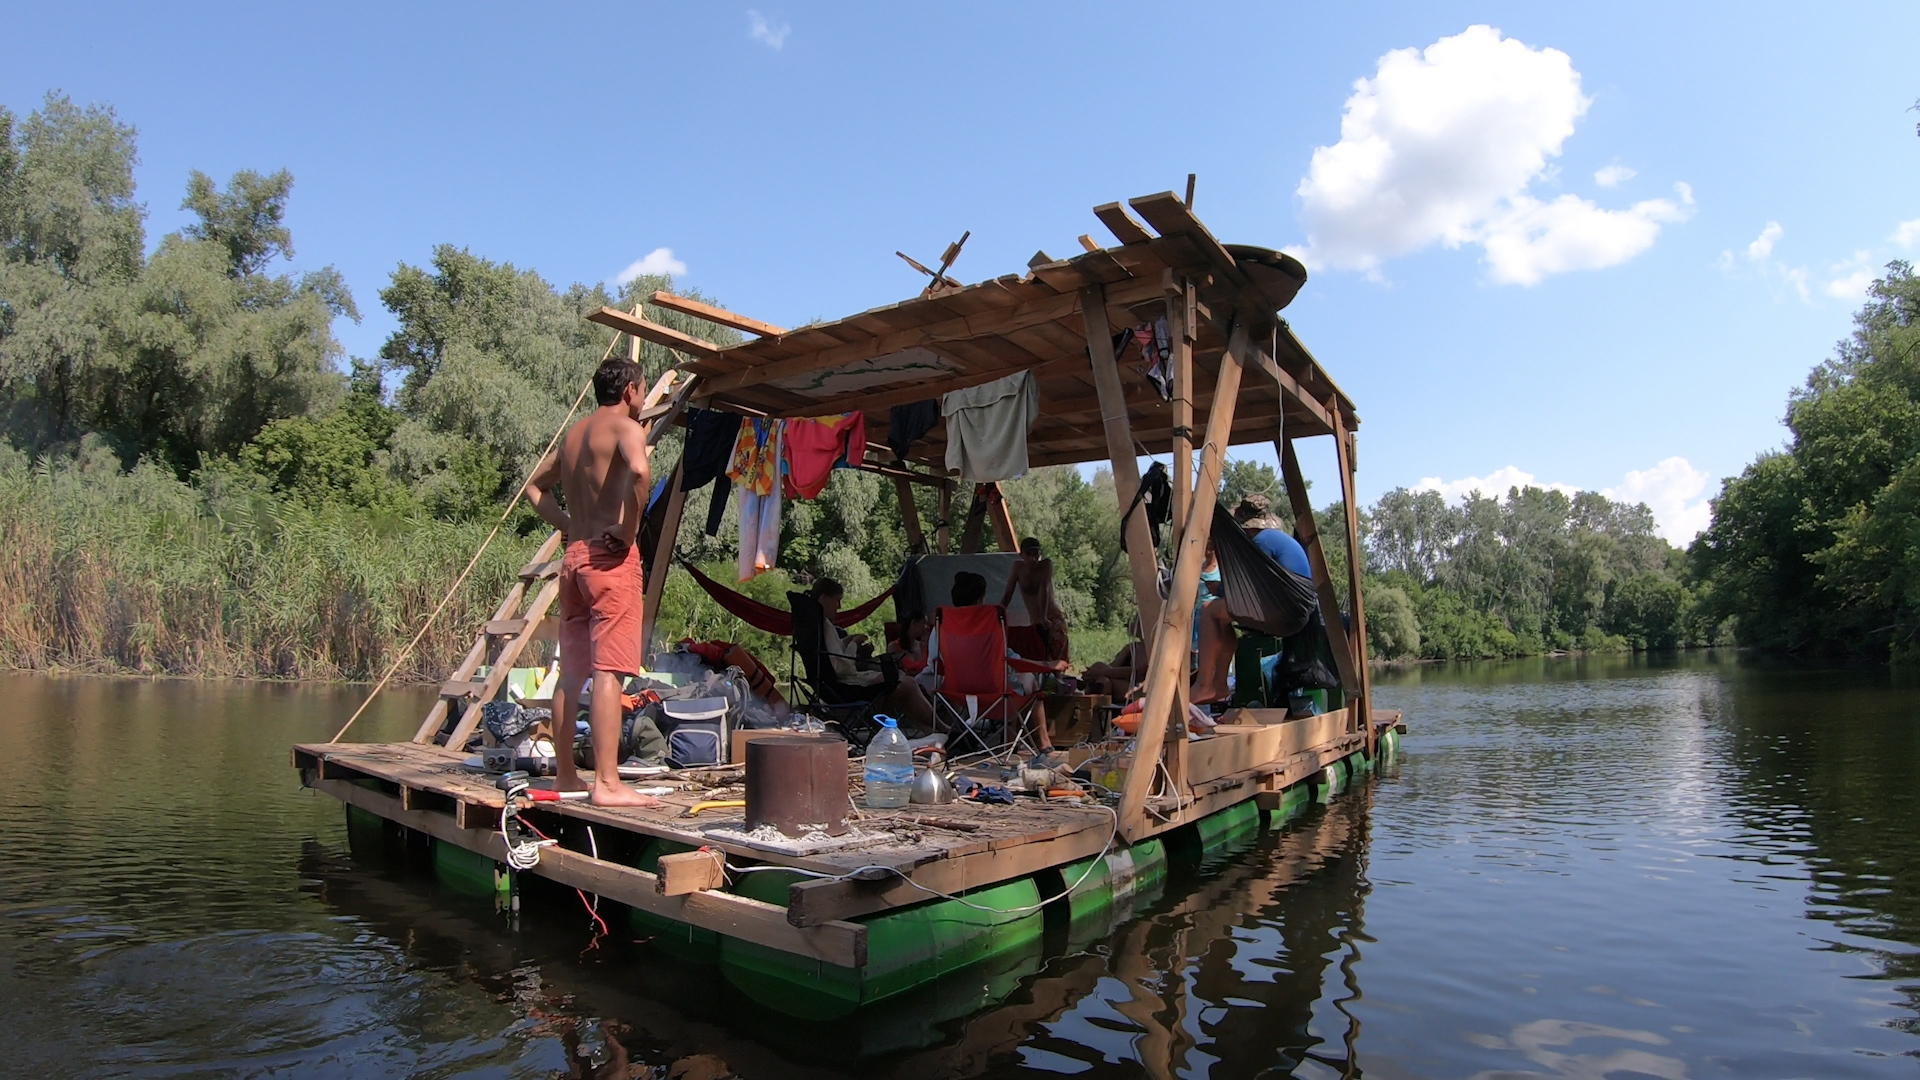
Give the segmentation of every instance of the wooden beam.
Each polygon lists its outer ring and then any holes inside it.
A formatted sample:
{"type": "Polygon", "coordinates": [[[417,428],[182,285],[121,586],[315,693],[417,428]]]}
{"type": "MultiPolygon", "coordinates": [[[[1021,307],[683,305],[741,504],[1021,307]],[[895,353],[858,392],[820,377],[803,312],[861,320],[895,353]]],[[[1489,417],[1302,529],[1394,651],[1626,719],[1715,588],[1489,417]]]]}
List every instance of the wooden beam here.
{"type": "MultiPolygon", "coordinates": [[[[531,873],[662,917],[840,967],[859,968],[867,963],[867,928],[858,924],[838,920],[804,928],[790,924],[782,907],[712,890],[672,896],[661,893],[656,875],[555,846],[542,849],[540,860],[531,873]]],[[[461,828],[451,815],[403,808],[400,798],[341,780],[315,780],[314,789],[434,838],[504,863],[506,846],[498,830],[461,828]]]]}
{"type": "Polygon", "coordinates": [[[646,319],[612,307],[603,307],[585,316],[589,321],[689,354],[700,360],[711,362],[720,360],[723,354],[719,346],[690,336],[646,319]]]}
{"type": "Polygon", "coordinates": [[[1095,207],[1092,212],[1122,244],[1144,243],[1152,239],[1151,234],[1125,210],[1119,202],[1112,202],[1095,207]]]}
{"type": "Polygon", "coordinates": [[[1018,550],[1018,537],[1006,501],[1004,491],[997,481],[983,486],[987,492],[987,512],[994,529],[1000,552],[1012,552],[1018,550]]]}
{"type": "MultiPolygon", "coordinates": [[[[1105,436],[1115,482],[1119,511],[1124,515],[1140,487],[1140,474],[1129,414],[1117,364],[1106,310],[1107,298],[1104,286],[1094,285],[1081,290],[1079,297],[1105,436]]],[[[1124,535],[1145,648],[1151,649],[1153,629],[1160,617],[1157,561],[1144,512],[1137,511],[1127,519],[1124,535]]]]}
{"type": "MultiPolygon", "coordinates": [[[[928,347],[998,335],[1069,318],[1080,304],[1077,296],[1066,294],[1040,298],[1008,307],[872,337],[794,357],[761,364],[714,378],[709,387],[716,393],[725,393],[750,386],[884,356],[915,347],[928,347]]],[[[1159,296],[1160,284],[1157,277],[1135,279],[1114,285],[1107,301],[1119,304],[1139,303],[1159,296]]]]}
{"type": "Polygon", "coordinates": [[[1145,815],[1145,802],[1155,778],[1172,707],[1180,702],[1178,687],[1187,680],[1193,610],[1215,507],[1214,491],[1218,488],[1249,337],[1245,326],[1235,326],[1216,378],[1215,405],[1210,415],[1194,490],[1195,497],[1174,562],[1174,577],[1154,635],[1144,693],[1145,707],[1119,811],[1121,834],[1130,841],[1150,834],[1155,828],[1145,815]]]}
{"type": "Polygon", "coordinates": [[[1375,733],[1370,714],[1370,675],[1364,606],[1362,593],[1364,568],[1356,497],[1355,456],[1350,433],[1344,429],[1338,410],[1334,414],[1335,434],[1347,536],[1346,547],[1350,593],[1349,603],[1352,625],[1351,641],[1358,684],[1356,690],[1358,701],[1349,703],[1359,730],[1366,733],[1369,756],[1373,754],[1375,733]]]}
{"type": "Polygon", "coordinates": [[[903,521],[909,541],[911,554],[928,554],[927,539],[922,527],[912,485],[908,479],[896,474],[893,479],[903,521]]]}
{"type": "Polygon", "coordinates": [[[952,485],[942,485],[938,494],[938,518],[936,524],[937,548],[938,554],[945,555],[950,551],[952,485]]]}
{"type": "Polygon", "coordinates": [[[1282,394],[1282,411],[1289,400],[1296,403],[1329,430],[1333,429],[1332,414],[1325,405],[1305,390],[1293,376],[1288,373],[1264,349],[1255,354],[1255,365],[1275,380],[1282,394]]]}
{"type": "Polygon", "coordinates": [[[650,555],[644,568],[645,582],[642,615],[642,660],[650,656],[656,645],[657,619],[666,581],[671,567],[679,528],[683,514],[685,495],[681,483],[685,461],[683,455],[668,479],[667,504],[655,550],[650,555]]]}
{"type": "Polygon", "coordinates": [[[657,306],[762,337],[778,337],[788,332],[783,328],[731,312],[724,309],[695,300],[677,296],[663,290],[654,292],[647,301],[657,306]]]}
{"type": "Polygon", "coordinates": [[[961,554],[971,554],[980,552],[987,517],[987,484],[975,484],[961,540],[961,554]]]}
{"type": "Polygon", "coordinates": [[[1129,200],[1129,205],[1164,236],[1184,234],[1236,285],[1246,285],[1246,279],[1233,257],[1175,193],[1169,191],[1129,200]]]}
{"type": "Polygon", "coordinates": [[[1343,687],[1357,693],[1361,685],[1354,667],[1354,660],[1322,544],[1295,451],[1293,437],[1287,436],[1277,440],[1276,450],[1280,458],[1291,507],[1296,519],[1296,532],[1309,557],[1319,599],[1323,620],[1343,687]]]}
{"type": "Polygon", "coordinates": [[[1031,371],[1037,379],[1061,374],[1070,369],[1077,370],[1082,358],[1076,354],[1029,366],[1017,364],[972,371],[929,381],[922,375],[903,374],[901,378],[919,381],[890,390],[878,389],[889,384],[879,383],[871,393],[863,389],[854,394],[773,411],[772,415],[789,417],[819,415],[822,409],[833,406],[873,413],[899,405],[940,398],[944,394],[994,381],[1024,370],[1031,371]]]}
{"type": "MultiPolygon", "coordinates": [[[[1192,504],[1195,500],[1192,453],[1193,395],[1193,347],[1196,330],[1193,320],[1194,287],[1191,282],[1181,282],[1180,295],[1168,298],[1166,305],[1171,350],[1170,367],[1172,398],[1172,527],[1171,550],[1178,552],[1192,504]]],[[[1191,686],[1182,679],[1175,689],[1179,697],[1169,719],[1168,737],[1173,740],[1168,753],[1168,768],[1176,791],[1186,790],[1189,778],[1188,742],[1183,738],[1191,686]]]]}
{"type": "Polygon", "coordinates": [[[709,849],[663,855],[659,858],[656,887],[660,895],[673,896],[723,888],[726,882],[724,852],[709,849]]]}

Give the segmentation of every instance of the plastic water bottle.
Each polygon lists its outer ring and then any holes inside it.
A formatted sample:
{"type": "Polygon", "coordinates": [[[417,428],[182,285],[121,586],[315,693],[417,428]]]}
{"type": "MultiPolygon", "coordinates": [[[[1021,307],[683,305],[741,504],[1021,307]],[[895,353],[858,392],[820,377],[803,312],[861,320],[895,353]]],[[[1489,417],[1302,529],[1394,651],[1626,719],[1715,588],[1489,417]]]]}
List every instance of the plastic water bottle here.
{"type": "Polygon", "coordinates": [[[899,731],[896,720],[889,716],[877,715],[883,727],[867,747],[865,770],[865,805],[869,808],[895,808],[907,805],[914,774],[911,748],[904,734],[899,731]]]}

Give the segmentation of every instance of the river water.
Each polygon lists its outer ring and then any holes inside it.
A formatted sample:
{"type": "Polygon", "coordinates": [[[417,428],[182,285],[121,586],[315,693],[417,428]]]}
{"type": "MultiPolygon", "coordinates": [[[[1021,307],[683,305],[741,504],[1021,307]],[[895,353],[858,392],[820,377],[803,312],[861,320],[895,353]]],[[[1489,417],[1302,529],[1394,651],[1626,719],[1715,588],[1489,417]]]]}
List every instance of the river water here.
{"type": "MultiPolygon", "coordinates": [[[[1381,703],[1405,709],[1411,726],[1400,761],[1344,798],[1224,864],[1184,870],[1133,920],[1090,942],[1049,935],[1047,951],[997,983],[964,977],[892,1009],[820,1026],[786,1022],[750,1005],[710,969],[678,962],[616,928],[596,945],[579,905],[549,904],[516,920],[403,865],[352,859],[338,804],[299,788],[287,746],[327,737],[357,701],[360,689],[0,675],[0,740],[13,766],[0,849],[0,1069],[1,1076],[707,1076],[974,1077],[1045,1071],[1092,1076],[1507,1077],[1914,1077],[1920,1062],[1920,690],[1874,668],[1778,667],[1723,653],[1664,660],[1609,658],[1423,668],[1380,678],[1381,703]]],[[[403,739],[428,699],[411,691],[382,700],[355,735],[403,739]]]]}

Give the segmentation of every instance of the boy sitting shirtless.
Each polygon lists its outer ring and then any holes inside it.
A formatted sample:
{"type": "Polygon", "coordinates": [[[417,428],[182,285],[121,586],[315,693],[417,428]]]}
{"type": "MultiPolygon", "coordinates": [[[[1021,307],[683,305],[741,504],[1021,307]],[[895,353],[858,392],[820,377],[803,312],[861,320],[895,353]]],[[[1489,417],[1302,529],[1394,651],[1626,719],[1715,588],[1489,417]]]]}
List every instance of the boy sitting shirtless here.
{"type": "Polygon", "coordinates": [[[635,540],[649,490],[648,425],[639,421],[644,395],[639,366],[628,359],[602,362],[592,379],[597,409],[568,429],[558,448],[538,465],[524,489],[535,512],[562,533],[565,547],[559,579],[561,668],[554,731],[557,788],[570,791],[582,788],[573,757],[575,699],[584,681],[593,679],[589,718],[595,777],[590,798],[597,805],[657,807],[665,804],[620,782],[618,770],[622,691],[625,677],[641,671],[644,574],[635,540]],[[554,497],[555,483],[566,496],[567,509],[560,508],[554,497]]]}

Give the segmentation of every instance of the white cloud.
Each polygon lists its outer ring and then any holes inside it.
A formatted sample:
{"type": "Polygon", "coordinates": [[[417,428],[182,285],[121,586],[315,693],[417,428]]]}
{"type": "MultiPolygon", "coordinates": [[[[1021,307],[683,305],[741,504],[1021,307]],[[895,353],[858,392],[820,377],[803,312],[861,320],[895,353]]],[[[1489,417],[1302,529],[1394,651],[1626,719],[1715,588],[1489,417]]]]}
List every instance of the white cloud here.
{"type": "Polygon", "coordinates": [[[1850,274],[1827,281],[1822,287],[1822,291],[1829,297],[1845,300],[1857,300],[1866,297],[1868,288],[1875,279],[1875,275],[1870,269],[1861,269],[1850,274]]]}
{"type": "Polygon", "coordinates": [[[777,27],[771,24],[766,17],[756,10],[749,10],[749,37],[754,40],[761,41],[774,50],[781,50],[792,28],[789,24],[781,23],[777,27]]]}
{"type": "Polygon", "coordinates": [[[1746,247],[1746,258],[1751,261],[1760,261],[1770,257],[1775,243],[1783,236],[1784,231],[1778,222],[1770,220],[1755,240],[1746,247]]]}
{"type": "Polygon", "coordinates": [[[687,264],[676,258],[670,248],[657,248],[630,264],[613,278],[617,283],[623,285],[641,276],[648,275],[679,276],[687,273],[687,264]]]}
{"type": "Polygon", "coordinates": [[[1471,477],[1450,481],[1435,477],[1423,478],[1411,488],[1415,491],[1437,491],[1450,503],[1475,492],[1490,498],[1504,498],[1510,488],[1536,487],[1557,490],[1569,495],[1576,493],[1579,489],[1571,485],[1539,482],[1534,474],[1522,470],[1511,465],[1496,470],[1484,477],[1471,477]]]}
{"type": "Polygon", "coordinates": [[[1494,281],[1532,286],[1549,274],[1585,269],[1599,269],[1625,262],[1653,244],[1663,222],[1681,222],[1691,216],[1692,196],[1684,184],[1677,185],[1683,200],[1678,204],[1666,199],[1643,200],[1626,210],[1609,210],[1570,194],[1543,204],[1527,196],[1514,197],[1509,211],[1489,223],[1482,240],[1494,281]]]}
{"type": "Polygon", "coordinates": [[[1599,186],[1607,188],[1614,188],[1637,175],[1637,171],[1630,167],[1617,164],[1610,164],[1597,171],[1594,175],[1594,182],[1599,186]]]}
{"type": "Polygon", "coordinates": [[[1534,49],[1482,24],[1424,48],[1395,50],[1380,58],[1375,76],[1358,80],[1345,106],[1339,143],[1315,149],[1308,174],[1296,188],[1309,241],[1298,253],[1311,265],[1376,272],[1384,261],[1438,243],[1447,247],[1482,244],[1495,281],[1530,285],[1552,273],[1617,265],[1651,246],[1663,223],[1684,220],[1690,213],[1692,193],[1682,188],[1679,203],[1659,198],[1616,211],[1571,194],[1544,201],[1529,190],[1536,181],[1553,182],[1551,162],[1590,105],[1568,54],[1553,48],[1534,49]]]}
{"type": "Polygon", "coordinates": [[[1920,218],[1900,223],[1889,239],[1904,249],[1909,250],[1920,249],[1920,218]]]}
{"type": "MultiPolygon", "coordinates": [[[[1657,531],[1672,543],[1684,546],[1709,525],[1711,512],[1707,489],[1711,478],[1682,457],[1673,456],[1648,469],[1628,471],[1620,485],[1600,489],[1599,493],[1611,500],[1646,504],[1655,517],[1657,531]]],[[[1421,479],[1411,490],[1438,492],[1450,503],[1476,492],[1491,498],[1504,498],[1510,488],[1530,486],[1555,490],[1571,496],[1581,489],[1565,483],[1542,483],[1533,474],[1510,464],[1483,477],[1470,477],[1449,481],[1434,476],[1421,479]]]]}
{"type": "Polygon", "coordinates": [[[1628,471],[1619,487],[1602,488],[1600,493],[1611,500],[1646,504],[1654,515],[1659,533],[1673,544],[1684,546],[1709,525],[1711,518],[1710,500],[1706,493],[1711,479],[1707,473],[1694,467],[1684,457],[1674,456],[1666,459],[1649,469],[1628,471]]]}

